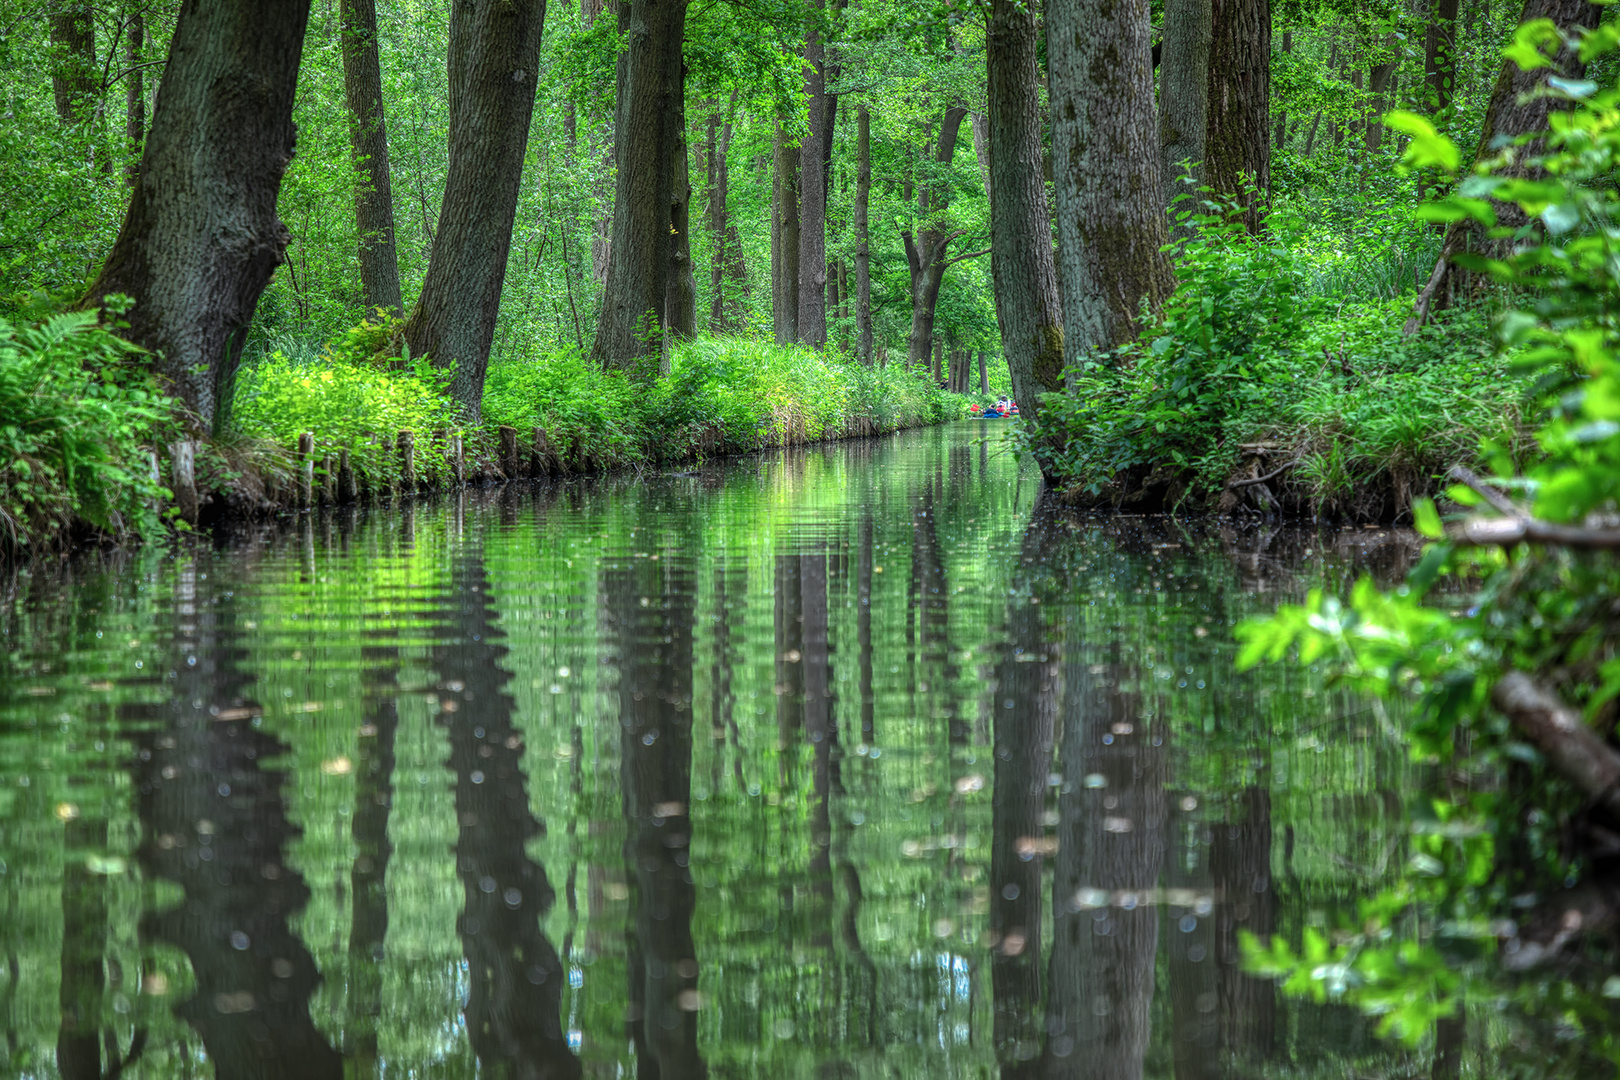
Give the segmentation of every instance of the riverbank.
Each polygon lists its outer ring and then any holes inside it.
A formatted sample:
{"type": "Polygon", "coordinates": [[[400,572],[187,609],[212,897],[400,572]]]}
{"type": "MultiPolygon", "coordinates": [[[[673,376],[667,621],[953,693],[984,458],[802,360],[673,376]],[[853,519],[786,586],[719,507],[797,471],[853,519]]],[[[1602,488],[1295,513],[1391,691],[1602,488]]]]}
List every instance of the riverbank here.
{"type": "Polygon", "coordinates": [[[1044,413],[1059,434],[1050,465],[1069,504],[1144,512],[1278,513],[1376,524],[1408,520],[1414,500],[1438,495],[1452,466],[1475,467],[1490,453],[1516,469],[1534,452],[1526,411],[1533,381],[1498,344],[1485,310],[1450,310],[1409,337],[1402,332],[1413,298],[1409,289],[1380,297],[1350,294],[1320,273],[1310,231],[1300,217],[1277,210],[1268,219],[1268,243],[1259,243],[1213,214],[1201,219],[1202,236],[1177,251],[1177,290],[1136,341],[1073,374],[1067,391],[1048,397],[1044,413]]]}
{"type": "Polygon", "coordinates": [[[704,460],[766,449],[886,433],[965,417],[969,398],[941,391],[929,379],[894,368],[869,369],[835,356],[737,338],[705,338],[682,344],[673,354],[670,373],[648,381],[604,372],[573,351],[491,363],[480,424],[458,425],[442,374],[423,363],[402,366],[379,358],[377,328],[364,326],[305,354],[271,351],[244,368],[238,379],[229,435],[213,439],[185,422],[128,346],[90,315],[58,316],[34,327],[0,326],[0,413],[14,419],[0,433],[0,450],[9,464],[0,476],[0,546],[16,553],[61,549],[77,542],[138,539],[175,527],[301,507],[388,498],[520,477],[563,475],[704,460]]]}

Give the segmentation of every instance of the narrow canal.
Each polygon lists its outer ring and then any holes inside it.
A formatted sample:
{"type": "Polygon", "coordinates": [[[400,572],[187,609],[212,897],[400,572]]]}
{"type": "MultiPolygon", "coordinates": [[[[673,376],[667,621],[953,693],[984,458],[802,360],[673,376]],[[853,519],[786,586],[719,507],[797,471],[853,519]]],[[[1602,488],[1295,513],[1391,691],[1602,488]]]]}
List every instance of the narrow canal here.
{"type": "Polygon", "coordinates": [[[0,1075],[44,1077],[125,1077],[569,1077],[1404,1076],[1405,1053],[1348,1008],[1294,1001],[1241,970],[1239,938],[1330,925],[1406,857],[1403,821],[1427,781],[1390,736],[1388,717],[1297,667],[1234,675],[1233,624],[1315,586],[1342,590],[1357,572],[1398,573],[1408,552],[1402,539],[1375,530],[1309,531],[1054,514],[983,425],[963,424],[660,475],[513,486],[410,507],[324,513],[181,547],[96,557],[13,579],[0,641],[0,1075]]]}

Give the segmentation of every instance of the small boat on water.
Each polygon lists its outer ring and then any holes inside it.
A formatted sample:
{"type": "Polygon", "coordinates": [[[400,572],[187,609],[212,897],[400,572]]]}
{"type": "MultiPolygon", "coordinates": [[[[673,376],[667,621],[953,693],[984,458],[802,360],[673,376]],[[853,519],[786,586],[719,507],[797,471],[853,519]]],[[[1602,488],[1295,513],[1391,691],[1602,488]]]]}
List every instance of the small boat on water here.
{"type": "Polygon", "coordinates": [[[975,404],[969,407],[975,418],[984,419],[995,419],[1019,415],[1018,406],[1014,403],[1003,401],[980,410],[975,404]]]}

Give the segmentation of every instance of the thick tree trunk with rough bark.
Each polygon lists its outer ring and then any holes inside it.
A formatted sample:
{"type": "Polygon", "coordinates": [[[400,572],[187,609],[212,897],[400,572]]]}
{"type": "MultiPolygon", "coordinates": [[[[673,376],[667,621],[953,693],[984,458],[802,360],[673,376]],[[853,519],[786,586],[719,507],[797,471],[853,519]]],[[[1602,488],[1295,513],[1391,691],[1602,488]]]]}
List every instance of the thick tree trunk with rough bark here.
{"type": "Polygon", "coordinates": [[[1269,0],[1212,0],[1213,35],[1209,62],[1204,182],[1220,194],[1237,198],[1245,189],[1242,176],[1254,187],[1254,195],[1241,197],[1247,209],[1245,220],[1251,233],[1260,231],[1262,205],[1270,190],[1270,53],[1271,21],[1269,0]]]}
{"type": "Polygon", "coordinates": [[[55,110],[65,124],[88,119],[97,90],[99,74],[95,51],[94,21],[91,4],[59,2],[51,6],[49,17],[50,38],[52,53],[50,66],[55,110]]]}
{"type": "Polygon", "coordinates": [[[1134,338],[1143,301],[1156,309],[1174,285],[1162,250],[1166,237],[1158,138],[1154,118],[1148,0],[1122,0],[1103,7],[1080,0],[1052,0],[1047,9],[1051,96],[1054,114],[1054,166],[1064,319],[1064,358],[1066,366],[1081,363],[1134,338]]]}
{"type": "MultiPolygon", "coordinates": [[[[1571,50],[1562,51],[1555,67],[1523,72],[1513,60],[1502,61],[1482,127],[1475,160],[1497,152],[1494,145],[1499,137],[1510,138],[1546,130],[1551,99],[1532,94],[1552,75],[1578,79],[1584,74],[1584,65],[1571,50]]],[[[1505,242],[1488,240],[1475,222],[1463,221],[1447,226],[1440,255],[1429,280],[1420,292],[1403,332],[1409,335],[1416,332],[1432,311],[1445,309],[1468,297],[1483,284],[1482,279],[1452,264],[1452,257],[1471,250],[1501,257],[1505,242]]],[[[1603,8],[1583,0],[1526,0],[1518,22],[1545,17],[1567,32],[1597,26],[1603,8]]],[[[1492,174],[1504,178],[1526,178],[1540,173],[1528,162],[1543,150],[1539,139],[1514,150],[1514,163],[1492,174]]],[[[1515,203],[1494,203],[1500,225],[1515,229],[1526,224],[1526,218],[1515,203]]]]}
{"type": "Polygon", "coordinates": [[[874,335],[871,306],[871,277],[869,211],[871,183],[870,115],[866,106],[862,104],[857,107],[857,167],[854,211],[856,291],[855,316],[857,331],[857,354],[861,362],[869,368],[873,362],[874,335]]]}
{"type": "Polygon", "coordinates": [[[354,192],[360,271],[366,306],[398,315],[402,310],[401,288],[398,273],[388,147],[379,62],[375,0],[342,0],[340,10],[346,105],[348,110],[352,154],[359,181],[354,192]]]}
{"type": "Polygon", "coordinates": [[[545,0],[452,0],[449,39],[449,134],[448,167],[438,226],[423,287],[403,331],[413,356],[429,356],[439,368],[455,365],[450,390],[464,417],[474,423],[480,418],[483,385],[500,305],[536,89],[545,0]]]}
{"type": "Polygon", "coordinates": [[[798,312],[799,298],[798,275],[800,263],[800,221],[799,198],[801,152],[800,147],[788,144],[778,123],[776,129],[773,154],[772,233],[772,315],[775,342],[780,346],[798,341],[798,312]]]}
{"type": "MultiPolygon", "coordinates": [[[[1169,208],[1175,196],[1185,191],[1195,191],[1204,174],[1205,143],[1208,120],[1209,66],[1213,36],[1212,0],[1166,0],[1164,12],[1164,34],[1159,68],[1161,173],[1165,204],[1169,208]],[[1192,176],[1192,187],[1184,187],[1179,181],[1185,171],[1192,176]]],[[[1177,238],[1185,238],[1192,230],[1177,230],[1177,238]]]]}
{"type": "MultiPolygon", "coordinates": [[[[712,254],[710,272],[711,297],[708,330],[714,334],[741,332],[745,319],[744,300],[747,295],[746,269],[738,231],[729,214],[729,153],[733,137],[733,123],[728,119],[722,127],[717,109],[709,118],[709,149],[707,155],[709,192],[708,221],[712,254]]],[[[731,103],[735,107],[735,91],[731,103]]]]}
{"type": "Polygon", "coordinates": [[[1456,24],[1459,12],[1459,0],[1433,0],[1431,17],[1427,23],[1425,41],[1425,79],[1427,94],[1426,108],[1436,113],[1444,113],[1450,106],[1455,91],[1456,73],[1456,24]]]}
{"type": "Polygon", "coordinates": [[[1376,152],[1381,149],[1384,131],[1382,118],[1392,105],[1392,86],[1399,60],[1399,54],[1395,52],[1396,40],[1393,34],[1386,36],[1384,44],[1384,55],[1388,57],[1371,66],[1369,77],[1370,104],[1364,134],[1364,144],[1369,151],[1376,152]]]}
{"type": "Polygon", "coordinates": [[[126,337],[153,351],[153,365],[179,399],[217,430],[227,423],[243,340],[260,295],[285,255],[289,234],[275,212],[281,181],[294,152],[293,100],[310,0],[265,0],[250,7],[222,0],[192,0],[181,9],[128,211],[115,244],[83,304],[94,307],[113,292],[135,297],[126,337]]]}
{"type": "Polygon", "coordinates": [[[671,212],[676,184],[677,147],[684,146],[684,78],[683,49],[687,0],[632,0],[619,6],[619,27],[626,43],[619,60],[615,131],[616,182],[609,267],[593,357],[608,367],[632,371],[646,358],[660,355],[672,254],[671,212]]]}
{"type": "Polygon", "coordinates": [[[797,275],[797,340],[817,350],[825,346],[827,339],[826,299],[827,271],[826,249],[827,161],[831,147],[831,100],[826,91],[826,52],[818,24],[825,0],[807,0],[807,14],[811,21],[807,30],[804,49],[804,90],[808,105],[809,131],[800,146],[800,219],[797,275]]]}
{"type": "Polygon", "coordinates": [[[1043,168],[1043,127],[1040,111],[1039,25],[1031,8],[1017,0],[992,0],[987,26],[988,152],[990,168],[992,272],[1000,334],[1022,420],[1038,433],[1041,394],[1062,386],[1064,330],[1043,168]]]}

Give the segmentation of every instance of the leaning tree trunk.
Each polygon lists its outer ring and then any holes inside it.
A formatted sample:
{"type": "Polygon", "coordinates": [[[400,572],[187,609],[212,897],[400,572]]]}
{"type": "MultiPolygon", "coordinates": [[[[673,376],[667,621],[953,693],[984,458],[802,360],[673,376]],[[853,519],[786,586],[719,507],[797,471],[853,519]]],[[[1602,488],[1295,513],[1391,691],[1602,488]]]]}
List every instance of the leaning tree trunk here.
{"type": "Polygon", "coordinates": [[[260,295],[284,257],[290,235],[276,214],[276,198],[294,147],[293,101],[310,0],[266,0],[250,6],[222,0],[192,0],[180,10],[130,205],[116,242],[82,306],[96,306],[112,293],[135,297],[125,336],[152,351],[153,363],[173,394],[218,431],[228,422],[235,375],[245,335],[260,295]]]}
{"type": "Polygon", "coordinates": [[[869,211],[871,183],[870,117],[867,107],[862,104],[857,107],[857,169],[854,211],[856,290],[857,355],[863,364],[869,367],[873,364],[874,337],[871,304],[871,277],[869,211]]]}
{"type": "Polygon", "coordinates": [[[359,180],[354,191],[360,274],[367,309],[399,314],[403,308],[397,263],[388,146],[381,84],[375,0],[342,0],[340,9],[346,104],[348,109],[351,150],[359,180]]]}
{"type": "Polygon", "coordinates": [[[1383,43],[1387,58],[1373,65],[1369,74],[1369,90],[1371,98],[1364,134],[1364,145],[1371,153],[1381,150],[1384,132],[1383,115],[1391,108],[1392,86],[1399,60],[1394,34],[1389,34],[1383,43]]]}
{"type": "Polygon", "coordinates": [[[1434,0],[1425,38],[1425,78],[1428,100],[1427,107],[1437,113],[1444,113],[1450,106],[1455,91],[1456,71],[1456,24],[1459,12],[1459,0],[1434,0]]]}
{"type": "Polygon", "coordinates": [[[1269,0],[1212,0],[1213,35],[1209,60],[1204,182],[1221,195],[1239,200],[1245,208],[1245,223],[1252,234],[1261,229],[1262,206],[1270,190],[1270,51],[1271,21],[1269,0]]]}
{"type": "Polygon", "coordinates": [[[49,17],[50,37],[52,52],[51,74],[54,103],[58,118],[66,124],[87,119],[99,82],[95,51],[94,22],[91,5],[87,3],[61,3],[54,5],[49,17]]]}
{"type": "Polygon", "coordinates": [[[483,387],[501,299],[537,83],[545,0],[452,0],[449,39],[449,137],[448,168],[437,229],[422,289],[403,332],[413,356],[428,356],[441,369],[454,365],[450,390],[462,414],[470,423],[480,420],[483,387]]]}
{"type": "Polygon", "coordinates": [[[1063,326],[1042,160],[1043,127],[1040,115],[1039,27],[1033,9],[1018,0],[992,0],[987,26],[988,144],[991,202],[992,273],[1001,339],[1024,423],[1038,433],[1041,393],[1062,387],[1063,326]]]}
{"type": "MultiPolygon", "coordinates": [[[[1209,85],[1209,66],[1213,32],[1211,0],[1165,0],[1164,33],[1160,66],[1160,142],[1163,197],[1170,214],[1176,213],[1171,201],[1183,191],[1194,191],[1203,180],[1209,85]],[[1184,188],[1179,182],[1184,172],[1191,175],[1192,188],[1184,188]]],[[[1176,239],[1185,239],[1192,231],[1187,228],[1175,229],[1176,239]]]]}
{"type": "Polygon", "coordinates": [[[809,129],[800,146],[800,219],[797,275],[797,341],[816,349],[824,348],[827,338],[826,286],[827,282],[826,245],[827,170],[825,161],[830,147],[830,99],[826,91],[825,50],[818,23],[824,7],[824,0],[807,0],[807,15],[810,20],[804,47],[804,90],[808,105],[809,129]]]}
{"type": "MultiPolygon", "coordinates": [[[[1555,67],[1523,72],[1513,60],[1505,60],[1500,68],[1481,131],[1475,162],[1496,153],[1495,140],[1542,132],[1548,127],[1551,98],[1533,95],[1551,74],[1578,79],[1584,74],[1584,65],[1572,50],[1562,50],[1555,67]]],[[[1414,334],[1433,311],[1446,309],[1478,289],[1484,280],[1454,265],[1452,258],[1471,249],[1500,258],[1510,241],[1491,241],[1472,220],[1449,224],[1431,277],[1419,294],[1413,312],[1403,328],[1406,335],[1414,334]]],[[[1550,19],[1566,33],[1596,27],[1604,8],[1583,0],[1526,0],[1519,23],[1539,18],[1550,19]]],[[[1541,174],[1531,161],[1544,150],[1540,138],[1514,150],[1512,163],[1493,172],[1499,178],[1526,178],[1541,174]]],[[[1495,202],[1499,225],[1516,231],[1528,221],[1516,204],[1495,202]]]]}
{"type": "Polygon", "coordinates": [[[1122,0],[1104,7],[1081,0],[1052,0],[1047,9],[1051,94],[1054,115],[1053,152],[1064,319],[1064,360],[1067,367],[1087,361],[1134,338],[1142,302],[1156,309],[1173,287],[1168,265],[1162,250],[1166,236],[1157,135],[1154,122],[1148,0],[1122,0]]]}
{"type": "Polygon", "coordinates": [[[801,152],[799,146],[787,145],[778,120],[773,147],[772,244],[772,311],[774,338],[778,345],[790,344],[798,339],[797,329],[799,296],[798,279],[800,235],[799,191],[801,152]]]}

